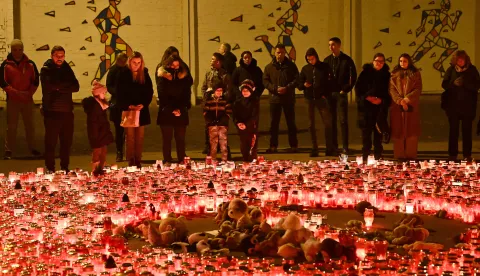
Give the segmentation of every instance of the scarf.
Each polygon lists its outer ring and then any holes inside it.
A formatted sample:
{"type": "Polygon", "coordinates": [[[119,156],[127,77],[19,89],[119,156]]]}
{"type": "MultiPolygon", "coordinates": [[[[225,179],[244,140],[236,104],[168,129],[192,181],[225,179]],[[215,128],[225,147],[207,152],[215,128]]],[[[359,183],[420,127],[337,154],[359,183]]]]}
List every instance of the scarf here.
{"type": "Polygon", "coordinates": [[[467,65],[466,65],[463,67],[461,67],[457,65],[455,65],[455,68],[456,72],[463,72],[467,70],[469,66],[467,65]]]}

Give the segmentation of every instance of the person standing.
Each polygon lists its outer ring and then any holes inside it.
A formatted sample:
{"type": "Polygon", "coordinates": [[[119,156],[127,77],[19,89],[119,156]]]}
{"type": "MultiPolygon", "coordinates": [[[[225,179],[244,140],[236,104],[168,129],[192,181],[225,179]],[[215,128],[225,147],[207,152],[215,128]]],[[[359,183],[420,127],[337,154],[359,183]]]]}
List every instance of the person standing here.
{"type": "Polygon", "coordinates": [[[145,126],[151,123],[149,108],[153,95],[153,85],[141,53],[135,51],[128,61],[127,69],[122,71],[119,75],[119,80],[117,84],[117,100],[119,108],[123,111],[139,111],[139,127],[125,127],[126,135],[126,157],[129,166],[136,166],[140,168],[141,165],[144,137],[145,126]]]}
{"type": "Polygon", "coordinates": [[[0,87],[5,91],[7,96],[6,100],[7,110],[7,132],[4,146],[5,150],[4,160],[10,160],[12,157],[14,149],[15,151],[17,130],[19,116],[21,115],[24,123],[27,144],[30,152],[35,158],[41,155],[39,151],[35,149],[34,143],[35,131],[33,120],[33,113],[34,107],[33,100],[33,96],[39,85],[39,74],[35,63],[28,58],[24,53],[24,48],[22,40],[14,39],[11,43],[11,52],[3,62],[0,68],[0,87]]]}
{"type": "Polygon", "coordinates": [[[186,128],[189,123],[189,118],[188,111],[191,106],[191,87],[193,80],[188,69],[184,66],[184,62],[178,56],[172,55],[164,61],[164,65],[158,68],[156,81],[157,85],[157,90],[159,101],[159,110],[157,118],[157,124],[160,125],[162,133],[163,151],[164,162],[172,163],[171,148],[171,139],[175,137],[177,157],[178,161],[182,163],[186,156],[185,149],[186,128]]]}
{"type": "Polygon", "coordinates": [[[224,57],[224,62],[222,63],[222,67],[226,70],[229,75],[232,75],[236,67],[237,58],[231,51],[231,45],[227,43],[222,43],[219,48],[219,53],[223,55],[224,57]]]}
{"type": "Polygon", "coordinates": [[[252,53],[249,51],[244,51],[241,55],[240,63],[239,61],[240,66],[235,69],[232,75],[232,90],[235,95],[236,100],[242,96],[240,89],[242,82],[248,79],[254,82],[254,97],[260,98],[265,88],[262,81],[263,73],[261,68],[257,66],[257,60],[252,57],[252,53]]]}
{"type": "Polygon", "coordinates": [[[359,76],[355,88],[356,95],[359,127],[362,132],[362,154],[365,161],[371,153],[372,141],[372,132],[373,134],[373,143],[375,160],[381,158],[383,152],[382,139],[384,130],[382,126],[387,121],[388,109],[390,103],[389,87],[390,79],[389,65],[385,64],[385,56],[381,53],[374,54],[373,63],[368,63],[363,66],[363,70],[359,76]]]}
{"type": "Polygon", "coordinates": [[[279,128],[282,110],[284,112],[288,129],[288,133],[290,148],[289,152],[297,152],[298,145],[297,134],[297,130],[295,122],[295,88],[297,84],[296,80],[299,74],[297,66],[291,61],[285,57],[286,53],[285,46],[282,44],[278,44],[275,48],[275,57],[272,62],[265,67],[263,78],[263,83],[270,94],[270,114],[271,118],[270,133],[271,136],[269,149],[267,149],[266,153],[277,153],[279,128]]]}
{"type": "Polygon", "coordinates": [[[422,90],[422,80],[420,72],[414,65],[409,54],[404,53],[400,56],[398,65],[395,66],[391,74],[389,91],[392,101],[390,108],[390,124],[392,132],[391,136],[394,141],[394,157],[399,160],[414,160],[417,158],[418,138],[421,132],[420,113],[420,97],[422,90]]]}
{"type": "Polygon", "coordinates": [[[337,118],[340,122],[342,135],[343,153],[349,154],[349,138],[348,115],[348,94],[353,88],[356,82],[357,74],[354,62],[350,57],[341,51],[341,41],[338,37],[334,37],[329,40],[329,48],[332,54],[325,58],[324,62],[325,62],[329,65],[333,72],[334,83],[331,101],[331,111],[333,119],[332,121],[333,127],[333,141],[335,148],[338,148],[337,132],[337,118]]]}
{"type": "Polygon", "coordinates": [[[78,92],[80,88],[77,80],[73,71],[69,65],[65,60],[65,49],[61,46],[54,46],[51,51],[51,58],[46,61],[41,69],[40,76],[42,87],[42,112],[44,117],[45,133],[45,165],[47,170],[51,172],[55,172],[55,150],[58,138],[60,141],[60,169],[69,172],[69,161],[71,146],[73,141],[74,119],[72,93],[78,92]]]}
{"type": "Polygon", "coordinates": [[[312,150],[309,157],[318,157],[318,148],[315,121],[315,109],[317,109],[321,117],[325,128],[326,156],[336,156],[336,150],[333,145],[332,124],[332,116],[330,111],[329,102],[331,97],[331,93],[333,78],[333,74],[328,64],[320,61],[317,53],[314,48],[309,48],[306,53],[305,57],[307,64],[302,69],[299,76],[298,84],[298,88],[304,91],[304,95],[308,106],[308,112],[310,123],[310,131],[312,143],[312,150]]]}
{"type": "Polygon", "coordinates": [[[463,158],[470,161],[472,157],[472,125],[476,115],[478,92],[480,88],[480,78],[478,70],[471,62],[470,58],[466,52],[462,50],[458,50],[453,56],[451,61],[451,65],[447,70],[442,85],[445,90],[446,95],[442,99],[445,111],[448,118],[450,131],[449,132],[449,142],[448,146],[449,160],[456,161],[458,153],[458,143],[460,124],[460,120],[462,124],[462,134],[463,158]]]}
{"type": "Polygon", "coordinates": [[[233,106],[233,120],[238,131],[240,139],[240,146],[242,157],[244,162],[251,162],[257,158],[258,130],[258,125],[259,109],[258,98],[254,97],[252,87],[248,84],[251,80],[245,80],[240,88],[243,97],[237,98],[233,106]]]}
{"type": "MultiPolygon", "coordinates": [[[[219,53],[214,53],[212,56],[210,66],[211,64],[211,69],[206,73],[204,81],[201,90],[203,99],[208,98],[207,92],[210,92],[214,89],[212,88],[221,85],[227,92],[227,98],[229,102],[232,96],[231,93],[231,77],[223,67],[222,69],[222,65],[224,61],[224,56],[219,53]]],[[[210,154],[210,142],[208,130],[208,127],[205,127],[205,146],[203,154],[210,154]]]]}
{"type": "Polygon", "coordinates": [[[122,110],[118,107],[117,100],[117,93],[116,89],[118,80],[119,82],[118,76],[120,75],[121,71],[125,69],[128,58],[126,54],[122,53],[117,56],[115,64],[109,70],[106,81],[107,90],[111,94],[110,105],[110,119],[113,123],[115,128],[116,157],[116,162],[120,162],[123,161],[124,145],[125,137],[124,132],[124,128],[120,126],[122,114],[122,110]]]}

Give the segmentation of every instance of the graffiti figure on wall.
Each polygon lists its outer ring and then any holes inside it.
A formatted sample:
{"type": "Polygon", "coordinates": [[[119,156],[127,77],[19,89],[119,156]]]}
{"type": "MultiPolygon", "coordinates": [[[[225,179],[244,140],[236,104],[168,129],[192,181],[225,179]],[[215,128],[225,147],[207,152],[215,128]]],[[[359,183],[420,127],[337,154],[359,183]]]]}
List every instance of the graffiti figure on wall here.
{"type": "Polygon", "coordinates": [[[425,36],[424,40],[412,56],[414,62],[420,61],[424,55],[430,51],[431,49],[436,47],[444,49],[438,60],[432,65],[436,70],[440,72],[442,78],[445,72],[443,64],[444,61],[458,49],[458,43],[442,36],[444,32],[448,32],[448,27],[451,31],[455,31],[459,20],[463,12],[458,10],[455,14],[448,15],[451,5],[450,0],[443,0],[440,2],[441,8],[439,9],[424,10],[422,13],[421,25],[416,29],[416,37],[418,37],[425,32],[425,27],[427,23],[432,24],[432,28],[425,36]]]}
{"type": "MultiPolygon", "coordinates": [[[[295,28],[302,32],[304,34],[308,32],[308,27],[298,23],[298,10],[301,5],[301,0],[290,0],[290,4],[291,8],[277,20],[276,24],[283,30],[278,37],[278,44],[284,44],[286,48],[287,54],[294,63],[296,59],[296,50],[291,37],[295,28]]],[[[275,45],[272,45],[269,41],[269,37],[266,35],[260,35],[255,38],[256,41],[262,41],[272,58],[274,57],[274,49],[275,45]]]]}
{"type": "Polygon", "coordinates": [[[109,6],[100,12],[97,17],[93,21],[101,36],[100,41],[105,44],[105,53],[100,57],[101,61],[99,65],[94,80],[100,80],[114,63],[118,54],[123,52],[130,56],[133,52],[131,47],[118,35],[119,28],[125,25],[130,25],[130,17],[128,16],[121,20],[121,14],[117,7],[121,2],[121,0],[109,0],[109,6]]]}

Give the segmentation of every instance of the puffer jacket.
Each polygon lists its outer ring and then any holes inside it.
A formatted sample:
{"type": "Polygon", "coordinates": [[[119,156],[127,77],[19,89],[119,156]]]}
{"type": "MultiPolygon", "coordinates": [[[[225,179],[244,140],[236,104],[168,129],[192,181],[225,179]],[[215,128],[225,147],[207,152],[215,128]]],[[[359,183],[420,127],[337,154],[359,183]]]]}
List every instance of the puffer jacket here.
{"type": "Polygon", "coordinates": [[[214,94],[214,92],[209,92],[207,97],[204,101],[203,109],[205,121],[207,126],[228,126],[230,117],[232,113],[232,107],[230,103],[226,99],[223,94],[219,99],[214,94]]]}
{"type": "Polygon", "coordinates": [[[36,91],[39,85],[39,73],[34,62],[24,55],[20,62],[16,62],[11,54],[9,54],[6,60],[4,60],[0,67],[0,87],[7,93],[7,101],[26,102],[33,102],[33,95],[36,91]],[[28,93],[21,93],[26,92],[28,93]]]}

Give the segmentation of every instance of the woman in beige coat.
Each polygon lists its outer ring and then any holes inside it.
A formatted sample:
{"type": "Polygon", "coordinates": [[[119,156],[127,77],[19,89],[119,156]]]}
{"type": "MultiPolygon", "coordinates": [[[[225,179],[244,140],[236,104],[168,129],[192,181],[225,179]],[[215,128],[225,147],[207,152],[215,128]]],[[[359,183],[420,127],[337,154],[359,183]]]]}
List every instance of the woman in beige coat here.
{"type": "Polygon", "coordinates": [[[399,59],[399,64],[394,69],[391,75],[390,86],[389,90],[392,98],[392,103],[390,107],[390,121],[392,133],[391,136],[394,141],[394,157],[399,160],[413,160],[417,158],[418,138],[421,132],[419,102],[422,89],[422,81],[420,72],[413,64],[411,57],[407,54],[402,54],[399,59]]]}

